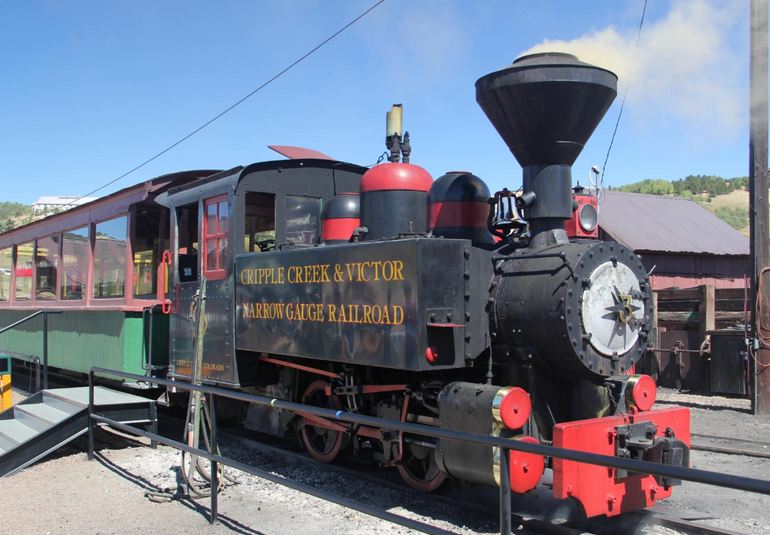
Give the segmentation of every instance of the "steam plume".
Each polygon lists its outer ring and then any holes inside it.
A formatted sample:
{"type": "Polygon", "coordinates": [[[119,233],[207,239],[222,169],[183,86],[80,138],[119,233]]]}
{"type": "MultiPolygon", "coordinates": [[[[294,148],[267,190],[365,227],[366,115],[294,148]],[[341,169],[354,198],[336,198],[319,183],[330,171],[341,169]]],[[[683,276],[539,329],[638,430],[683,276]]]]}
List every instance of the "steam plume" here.
{"type": "Polygon", "coordinates": [[[662,19],[644,25],[638,49],[634,52],[636,40],[636,28],[620,29],[610,27],[590,32],[572,40],[546,40],[525,52],[561,51],[572,53],[581,60],[608,68],[619,76],[622,92],[626,84],[631,84],[627,105],[635,117],[657,117],[671,115],[698,122],[713,130],[720,129],[733,133],[745,124],[745,109],[747,98],[747,89],[742,73],[745,68],[747,47],[731,54],[728,41],[747,19],[746,3],[735,0],[720,2],[701,0],[673,1],[670,12],[662,19]]]}

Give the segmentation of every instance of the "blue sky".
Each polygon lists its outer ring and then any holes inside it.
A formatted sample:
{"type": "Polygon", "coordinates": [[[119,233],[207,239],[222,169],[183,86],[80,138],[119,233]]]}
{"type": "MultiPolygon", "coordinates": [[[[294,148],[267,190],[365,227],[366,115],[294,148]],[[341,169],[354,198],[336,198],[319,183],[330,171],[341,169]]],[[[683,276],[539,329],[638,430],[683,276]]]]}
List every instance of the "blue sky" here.
{"type": "MultiPolygon", "coordinates": [[[[384,151],[384,114],[393,102],[405,105],[405,126],[412,136],[413,160],[437,177],[447,170],[472,170],[494,188],[519,186],[521,170],[475,102],[475,79],[508,64],[523,52],[538,46],[577,51],[579,56],[620,71],[621,91],[630,83],[625,110],[606,171],[605,185],[618,185],[648,178],[677,179],[689,174],[747,175],[748,163],[748,2],[737,0],[650,1],[639,48],[634,46],[643,0],[553,1],[387,0],[379,8],[286,75],[187,142],[99,194],[104,194],[168,172],[199,168],[226,168],[277,157],[265,146],[279,144],[309,146],[341,159],[368,166],[384,151]]],[[[202,1],[56,1],[8,0],[0,4],[0,121],[0,200],[31,203],[40,195],[82,195],[134,167],[245,95],[372,4],[374,0],[202,1]]],[[[619,107],[620,95],[573,168],[573,177],[585,182],[590,166],[604,161],[619,107]]]]}

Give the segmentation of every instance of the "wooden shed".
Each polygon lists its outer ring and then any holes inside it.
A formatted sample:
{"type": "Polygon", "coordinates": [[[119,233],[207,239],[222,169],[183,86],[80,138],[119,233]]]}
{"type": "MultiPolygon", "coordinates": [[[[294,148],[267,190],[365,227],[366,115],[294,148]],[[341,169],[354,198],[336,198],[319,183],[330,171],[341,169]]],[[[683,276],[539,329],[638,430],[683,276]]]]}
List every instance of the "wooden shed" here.
{"type": "MultiPolygon", "coordinates": [[[[749,239],[697,203],[683,198],[616,192],[602,193],[599,212],[600,235],[603,239],[622,243],[641,255],[643,264],[650,274],[655,299],[654,314],[655,331],[652,337],[654,348],[646,362],[640,363],[642,369],[656,377],[660,385],[699,391],[709,391],[709,354],[702,354],[701,349],[710,331],[735,327],[745,323],[750,310],[747,291],[750,270],[749,239]]],[[[736,367],[743,363],[736,354],[736,367]]]]}

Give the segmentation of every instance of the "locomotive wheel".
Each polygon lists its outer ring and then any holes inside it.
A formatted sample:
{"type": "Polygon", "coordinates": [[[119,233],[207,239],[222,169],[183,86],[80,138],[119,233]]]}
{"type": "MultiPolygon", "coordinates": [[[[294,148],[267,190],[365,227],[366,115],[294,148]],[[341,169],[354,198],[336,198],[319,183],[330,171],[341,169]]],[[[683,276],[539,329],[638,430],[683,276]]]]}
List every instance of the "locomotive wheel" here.
{"type": "Polygon", "coordinates": [[[431,492],[436,490],[446,481],[447,477],[439,468],[435,458],[435,448],[416,442],[407,441],[405,435],[403,457],[401,463],[396,466],[402,478],[410,487],[423,492],[431,492]]]}
{"type": "MultiPolygon", "coordinates": [[[[303,420],[301,427],[301,436],[309,455],[321,463],[331,463],[339,456],[349,439],[345,433],[311,425],[303,420]]],[[[317,380],[310,383],[303,394],[302,403],[313,406],[336,409],[342,408],[338,396],[326,396],[325,389],[329,384],[322,380],[317,380]]]]}

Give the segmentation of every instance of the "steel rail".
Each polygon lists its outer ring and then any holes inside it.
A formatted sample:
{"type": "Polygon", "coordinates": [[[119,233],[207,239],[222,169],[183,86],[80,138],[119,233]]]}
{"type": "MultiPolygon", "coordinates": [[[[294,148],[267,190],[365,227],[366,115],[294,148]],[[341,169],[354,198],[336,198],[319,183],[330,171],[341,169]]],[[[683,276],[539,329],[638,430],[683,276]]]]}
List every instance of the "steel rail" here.
{"type": "Polygon", "coordinates": [[[488,435],[484,435],[374,417],[350,413],[344,411],[310,406],[279,399],[245,393],[207,385],[195,385],[165,379],[153,378],[104,368],[94,367],[90,372],[105,375],[113,375],[130,379],[140,379],[155,384],[163,385],[189,391],[197,391],[240,401],[248,402],[294,412],[301,412],[349,423],[360,424],[435,438],[468,442],[496,447],[506,450],[518,451],[645,474],[700,483],[770,495],[770,481],[697,469],[658,464],[650,462],[591,453],[541,444],[530,443],[488,435]]]}
{"type": "Polygon", "coordinates": [[[691,449],[731,455],[738,455],[749,456],[759,458],[770,458],[770,451],[762,451],[754,449],[747,449],[744,447],[729,447],[729,444],[738,444],[760,446],[766,449],[770,447],[770,443],[762,441],[713,435],[692,433],[691,438],[698,438],[726,443],[727,444],[717,444],[695,443],[691,443],[691,449]]]}
{"type": "Polygon", "coordinates": [[[728,442],[741,443],[745,443],[770,447],[770,442],[743,438],[732,437],[720,435],[715,435],[699,433],[691,433],[691,438],[699,438],[717,440],[728,442]]]}
{"type": "Polygon", "coordinates": [[[681,530],[698,535],[746,535],[743,533],[719,527],[707,525],[702,523],[673,516],[669,514],[652,511],[650,515],[659,525],[675,529],[681,530]]]}
{"type": "Polygon", "coordinates": [[[696,443],[691,445],[691,450],[702,451],[731,455],[736,455],[770,459],[770,452],[761,452],[753,450],[741,449],[712,445],[700,444],[696,443]]]}

